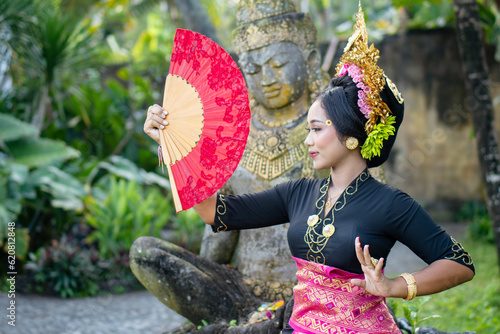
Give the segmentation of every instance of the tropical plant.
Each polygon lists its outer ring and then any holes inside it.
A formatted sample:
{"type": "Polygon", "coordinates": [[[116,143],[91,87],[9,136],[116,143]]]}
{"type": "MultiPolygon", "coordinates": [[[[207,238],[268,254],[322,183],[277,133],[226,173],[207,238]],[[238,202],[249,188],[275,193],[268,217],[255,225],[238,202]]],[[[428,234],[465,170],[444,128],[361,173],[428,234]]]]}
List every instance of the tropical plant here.
{"type": "Polygon", "coordinates": [[[95,295],[99,290],[98,282],[101,274],[100,263],[100,259],[96,252],[88,249],[83,249],[79,246],[77,241],[64,234],[59,241],[53,240],[50,245],[38,249],[36,253],[29,253],[30,260],[25,267],[27,271],[31,272],[34,277],[34,288],[41,293],[48,293],[53,292],[58,294],[63,298],[80,296],[95,295]]]}
{"type": "Polygon", "coordinates": [[[172,226],[173,230],[173,236],[170,241],[182,247],[187,249],[196,254],[199,252],[204,231],[205,225],[193,208],[188,210],[182,211],[175,215],[172,226]]]}
{"type": "MultiPolygon", "coordinates": [[[[35,188],[37,184],[31,178],[29,167],[46,166],[52,163],[78,156],[79,152],[67,146],[63,142],[37,137],[37,130],[29,124],[18,120],[12,116],[0,113],[0,153],[2,157],[0,161],[0,210],[0,247],[3,246],[6,234],[6,230],[8,222],[16,222],[26,198],[36,200],[35,188]]],[[[19,258],[23,259],[28,250],[28,227],[21,224],[16,231],[16,254],[19,258]]],[[[43,183],[51,189],[57,185],[42,179],[38,185],[43,183]]]]}
{"type": "Polygon", "coordinates": [[[67,146],[64,142],[43,138],[39,138],[37,129],[29,124],[21,121],[10,115],[4,114],[0,114],[0,149],[10,158],[13,163],[21,164],[30,167],[40,166],[49,164],[56,160],[64,160],[79,156],[79,152],[67,146]]]}
{"type": "Polygon", "coordinates": [[[65,126],[67,122],[63,106],[64,96],[71,92],[76,92],[81,79],[85,77],[86,70],[92,67],[92,63],[95,57],[96,44],[89,22],[71,13],[62,11],[57,2],[46,0],[38,0],[33,3],[32,23],[26,31],[30,42],[17,45],[17,55],[13,62],[12,70],[15,85],[21,88],[16,93],[16,98],[25,102],[16,107],[16,112],[23,112],[23,118],[33,124],[40,131],[56,120],[59,126],[65,126]]]}
{"type": "Polygon", "coordinates": [[[467,222],[468,231],[469,237],[473,240],[482,241],[493,244],[495,243],[492,222],[485,204],[483,202],[475,201],[464,203],[460,209],[457,215],[457,220],[463,222],[467,222]]]}
{"type": "Polygon", "coordinates": [[[106,259],[118,257],[123,250],[128,250],[136,239],[141,236],[153,236],[160,237],[160,230],[168,221],[172,212],[171,202],[164,197],[157,188],[151,187],[143,189],[137,182],[122,179],[118,180],[113,176],[109,176],[109,192],[104,200],[89,197],[85,200],[86,206],[85,218],[88,224],[94,229],[86,239],[89,243],[96,243],[100,254],[106,259]]]}
{"type": "Polygon", "coordinates": [[[33,195],[32,189],[24,187],[24,183],[27,177],[28,171],[27,167],[8,163],[6,159],[0,157],[0,248],[3,248],[5,253],[8,254],[8,238],[9,232],[14,232],[15,236],[15,246],[16,250],[15,255],[18,259],[23,260],[28,252],[29,246],[29,238],[28,229],[16,223],[16,219],[21,211],[23,198],[33,195]]]}
{"type": "Polygon", "coordinates": [[[420,324],[427,320],[440,317],[439,315],[423,316],[423,305],[429,301],[431,297],[429,296],[418,297],[415,301],[403,301],[391,299],[390,302],[390,306],[397,316],[402,310],[404,317],[408,322],[411,327],[411,334],[415,334],[420,324]]]}
{"type": "MultiPolygon", "coordinates": [[[[137,182],[138,184],[151,185],[155,185],[165,190],[170,191],[170,184],[167,179],[153,172],[148,172],[134,164],[132,161],[120,156],[110,156],[108,161],[100,161],[92,170],[87,177],[86,183],[89,187],[94,184],[99,184],[99,180],[103,176],[103,172],[131,181],[137,182]]],[[[93,188],[97,190],[98,186],[93,188]]]]}

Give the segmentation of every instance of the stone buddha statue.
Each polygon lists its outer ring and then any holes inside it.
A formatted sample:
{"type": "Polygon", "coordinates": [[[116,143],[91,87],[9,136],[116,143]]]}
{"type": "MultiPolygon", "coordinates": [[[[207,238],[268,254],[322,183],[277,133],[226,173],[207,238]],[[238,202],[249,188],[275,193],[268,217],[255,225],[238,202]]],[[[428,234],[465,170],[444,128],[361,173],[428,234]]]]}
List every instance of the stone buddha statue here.
{"type": "MultiPolygon", "coordinates": [[[[251,99],[252,121],[247,146],[239,166],[221,192],[239,194],[263,190],[288,180],[303,177],[313,177],[312,163],[305,145],[307,112],[314,95],[327,85],[329,77],[320,70],[320,55],[316,45],[316,30],[308,14],[296,12],[291,0],[241,0],[237,7],[237,27],[233,33],[233,48],[238,53],[240,66],[245,76],[251,99]]],[[[287,224],[253,231],[214,233],[207,227],[202,246],[201,256],[197,256],[166,241],[149,237],[141,237],[135,242],[130,251],[131,269],[141,283],[165,305],[197,324],[204,320],[209,322],[226,321],[237,319],[265,301],[291,298],[296,269],[286,240],[287,224]],[[238,270],[225,266],[234,260],[238,270]]]]}
{"type": "MultiPolygon", "coordinates": [[[[304,143],[307,134],[305,130],[308,109],[315,94],[327,85],[329,79],[320,69],[320,54],[316,46],[316,30],[308,14],[296,12],[291,0],[241,0],[236,8],[237,27],[233,33],[233,47],[239,56],[239,63],[245,76],[251,99],[252,119],[247,145],[240,165],[221,191],[223,193],[241,194],[260,191],[289,180],[304,177],[313,177],[312,161],[308,155],[308,150],[304,143]]],[[[273,300],[290,297],[295,280],[295,264],[291,256],[286,238],[288,225],[280,225],[263,229],[228,232],[213,234],[209,226],[206,230],[200,255],[219,263],[231,263],[234,248],[234,259],[238,270],[246,276],[246,282],[257,296],[265,300],[273,300]]]]}

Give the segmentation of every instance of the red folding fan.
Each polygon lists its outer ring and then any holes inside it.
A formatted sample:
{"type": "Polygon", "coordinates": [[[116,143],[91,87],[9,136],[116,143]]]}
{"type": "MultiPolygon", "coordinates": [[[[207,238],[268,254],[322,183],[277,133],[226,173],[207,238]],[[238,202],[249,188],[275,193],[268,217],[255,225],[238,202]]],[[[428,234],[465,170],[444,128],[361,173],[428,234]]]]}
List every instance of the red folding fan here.
{"type": "Polygon", "coordinates": [[[175,35],[169,73],[166,80],[163,107],[168,113],[167,119],[169,123],[160,133],[163,160],[168,170],[176,211],[186,210],[206,199],[220,189],[233,173],[241,159],[247,140],[251,115],[247,90],[243,76],[231,56],[212,40],[198,33],[187,30],[178,29],[175,35]]]}

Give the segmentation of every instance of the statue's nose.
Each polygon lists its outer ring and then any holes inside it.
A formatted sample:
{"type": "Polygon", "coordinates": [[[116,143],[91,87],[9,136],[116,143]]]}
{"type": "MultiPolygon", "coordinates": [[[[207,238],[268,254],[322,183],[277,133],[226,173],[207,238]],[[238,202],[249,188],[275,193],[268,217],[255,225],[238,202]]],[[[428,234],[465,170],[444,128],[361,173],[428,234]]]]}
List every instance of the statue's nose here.
{"type": "Polygon", "coordinates": [[[275,83],[275,78],[276,74],[274,70],[269,66],[268,65],[264,65],[263,67],[262,65],[262,75],[261,84],[264,86],[273,85],[271,84],[275,83]]]}

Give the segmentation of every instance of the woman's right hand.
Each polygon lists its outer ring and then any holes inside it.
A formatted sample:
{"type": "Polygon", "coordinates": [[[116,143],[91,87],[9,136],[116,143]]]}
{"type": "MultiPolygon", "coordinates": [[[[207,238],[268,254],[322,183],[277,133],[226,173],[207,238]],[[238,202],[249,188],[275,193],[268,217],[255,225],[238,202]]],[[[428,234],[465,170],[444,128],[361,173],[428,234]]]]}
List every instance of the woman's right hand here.
{"type": "Polygon", "coordinates": [[[168,112],[158,105],[156,104],[149,107],[147,112],[147,116],[146,120],[144,124],[144,129],[145,133],[158,143],[161,146],[160,138],[159,134],[161,134],[159,130],[164,128],[169,123],[166,119],[168,112]]]}

